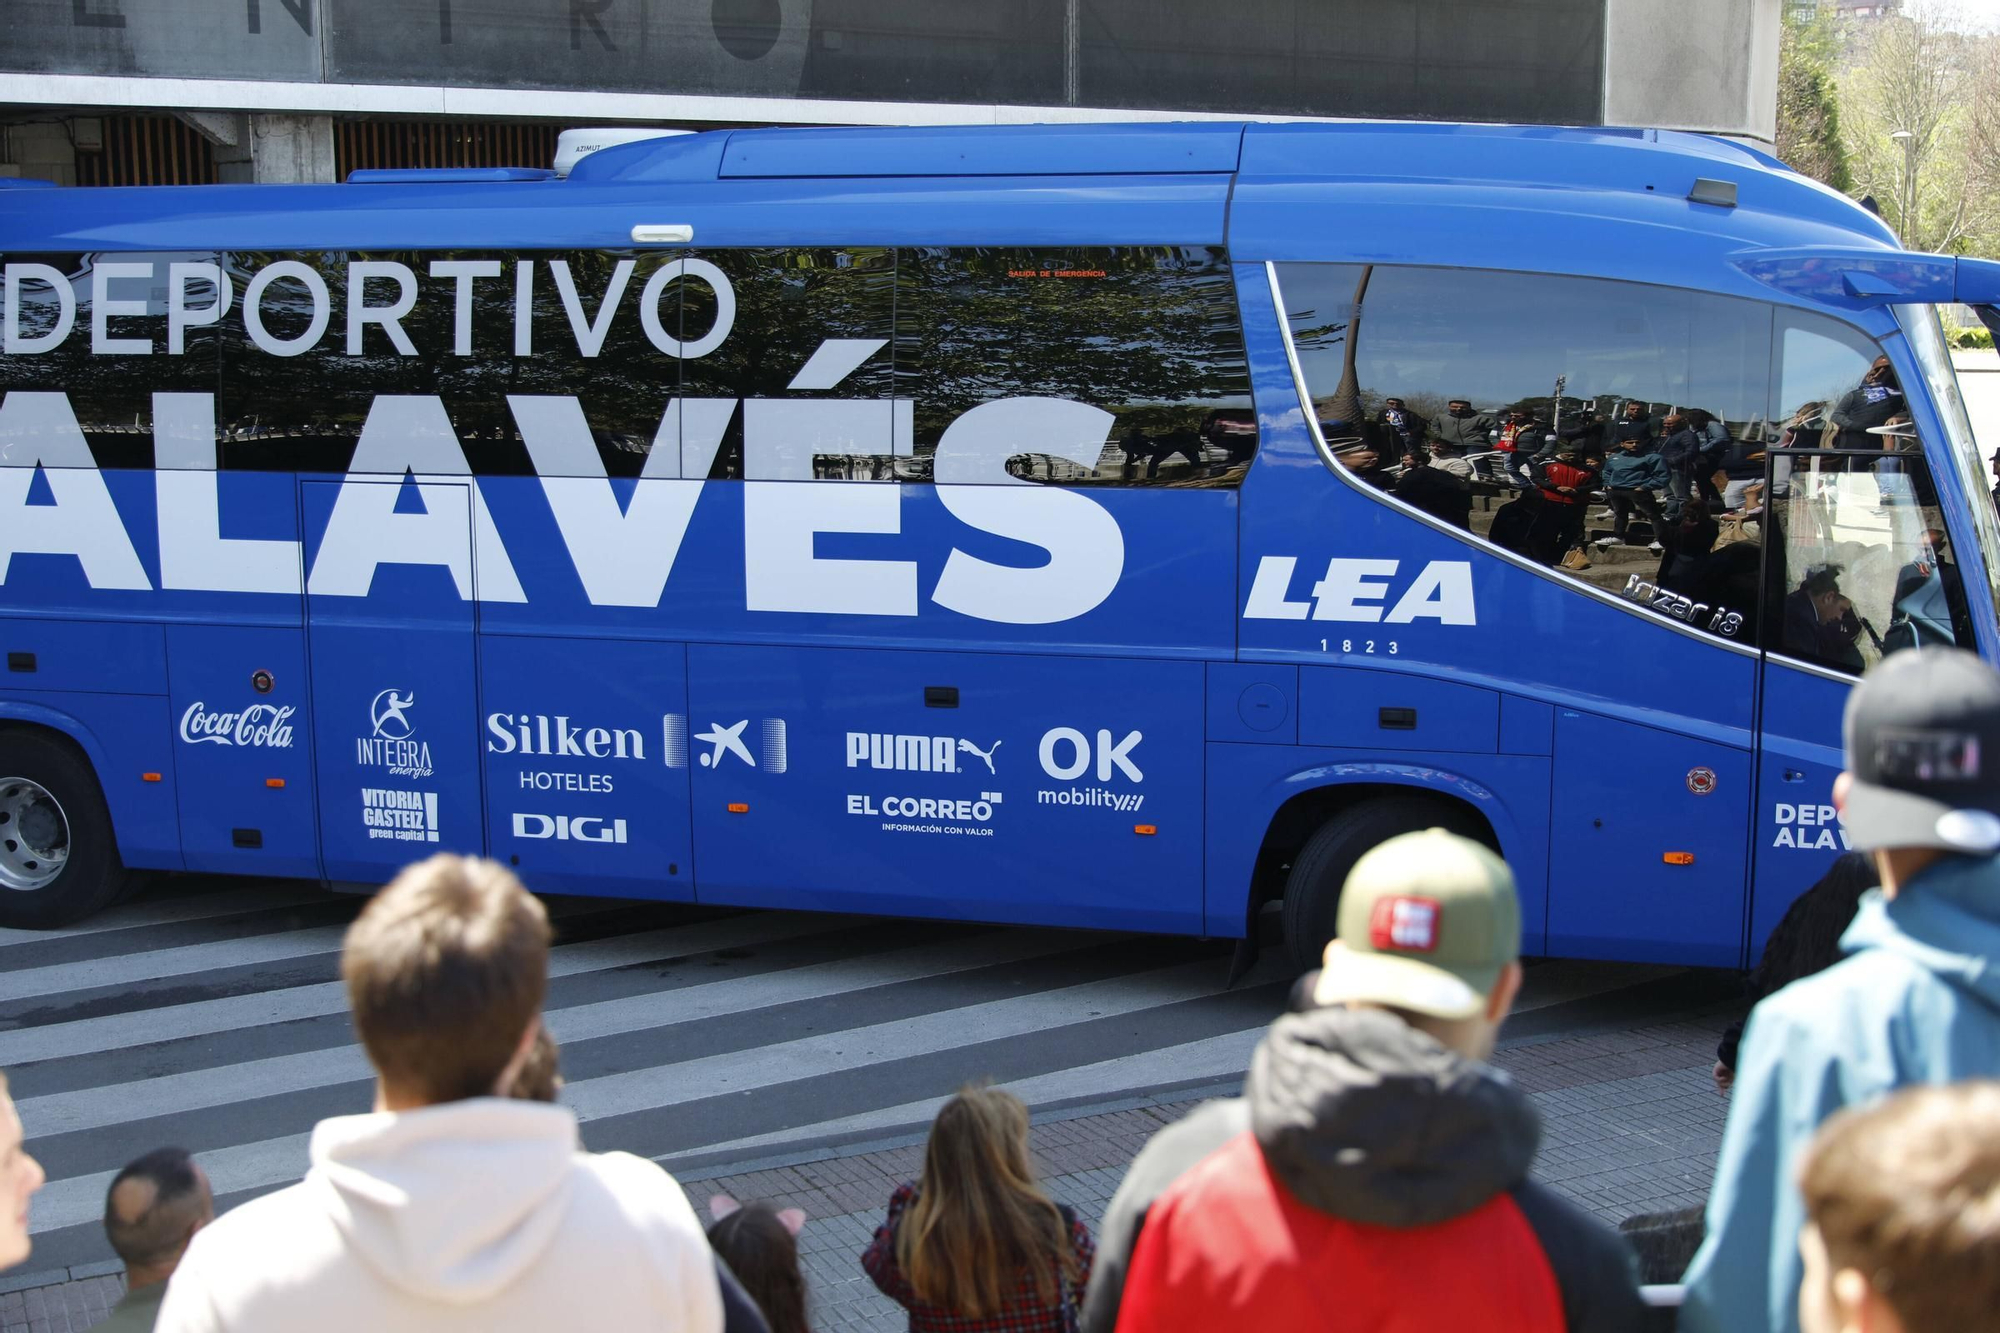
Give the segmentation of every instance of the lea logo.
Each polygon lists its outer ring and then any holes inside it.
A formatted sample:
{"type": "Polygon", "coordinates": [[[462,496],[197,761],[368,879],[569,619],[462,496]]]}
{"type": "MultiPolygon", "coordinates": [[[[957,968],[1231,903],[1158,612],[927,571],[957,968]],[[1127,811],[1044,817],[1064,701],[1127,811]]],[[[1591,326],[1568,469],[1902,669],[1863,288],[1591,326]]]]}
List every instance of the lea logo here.
{"type": "Polygon", "coordinates": [[[1404,624],[1427,618],[1446,625],[1475,625],[1476,617],[1469,561],[1429,561],[1390,600],[1403,562],[1392,559],[1330,558],[1324,576],[1310,585],[1310,601],[1291,598],[1297,557],[1268,555],[1261,557],[1243,615],[1244,619],[1333,621],[1367,623],[1404,624]]]}

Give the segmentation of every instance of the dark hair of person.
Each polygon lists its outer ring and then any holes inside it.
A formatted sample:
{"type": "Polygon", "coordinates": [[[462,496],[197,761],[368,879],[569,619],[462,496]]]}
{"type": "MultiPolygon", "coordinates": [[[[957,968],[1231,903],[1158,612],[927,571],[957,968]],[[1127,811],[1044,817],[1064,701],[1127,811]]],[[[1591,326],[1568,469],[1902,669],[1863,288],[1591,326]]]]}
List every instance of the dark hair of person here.
{"type": "Polygon", "coordinates": [[[170,1261],[189,1238],[191,1226],[197,1219],[192,1205],[197,1203],[201,1185],[192,1156],[184,1149],[170,1147],[153,1150],[126,1165],[111,1182],[106,1194],[104,1226],[112,1248],[128,1267],[151,1267],[170,1261]],[[123,1217],[113,1203],[121,1185],[136,1178],[150,1182],[155,1190],[150,1204],[135,1217],[123,1217]]]}
{"type": "Polygon", "coordinates": [[[711,1246],[766,1318],[771,1333],[809,1333],[805,1285],[800,1269],[796,1239],[769,1203],[751,1202],[708,1226],[706,1235],[711,1246]]]}
{"type": "Polygon", "coordinates": [[[545,1026],[538,1025],[535,1038],[525,1059],[509,1090],[509,1095],[516,1099],[552,1103],[557,1100],[563,1081],[560,1071],[560,1057],[557,1045],[545,1026]]]}

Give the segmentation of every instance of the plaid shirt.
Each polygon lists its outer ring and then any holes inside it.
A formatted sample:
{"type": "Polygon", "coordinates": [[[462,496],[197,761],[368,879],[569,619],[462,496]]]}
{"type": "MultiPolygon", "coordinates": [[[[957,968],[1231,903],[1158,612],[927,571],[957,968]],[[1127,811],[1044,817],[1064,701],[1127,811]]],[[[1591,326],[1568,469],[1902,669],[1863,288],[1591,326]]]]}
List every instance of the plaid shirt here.
{"type": "MultiPolygon", "coordinates": [[[[982,1319],[965,1318],[920,1299],[910,1284],[896,1259],[896,1236],[900,1220],[917,1193],[915,1184],[905,1183],[892,1194],[886,1219],[861,1257],[861,1266],[881,1291],[908,1310],[910,1333],[1062,1333],[1075,1325],[1065,1318],[1063,1298],[1048,1306],[1038,1303],[1030,1273],[1025,1267],[1018,1274],[1013,1294],[1002,1311],[982,1319]]],[[[1087,1227],[1066,1207],[1061,1211],[1071,1224],[1071,1241],[1079,1275],[1064,1295],[1071,1304],[1079,1306],[1090,1275],[1095,1247],[1087,1227]]]]}

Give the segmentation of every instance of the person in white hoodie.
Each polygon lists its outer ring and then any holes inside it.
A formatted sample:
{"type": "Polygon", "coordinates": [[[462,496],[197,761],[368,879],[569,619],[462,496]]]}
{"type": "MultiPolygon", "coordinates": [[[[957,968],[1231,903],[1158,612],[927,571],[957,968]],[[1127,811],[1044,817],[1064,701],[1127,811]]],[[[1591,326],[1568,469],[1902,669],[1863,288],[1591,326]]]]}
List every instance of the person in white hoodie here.
{"type": "Polygon", "coordinates": [[[541,1333],[581,1320],[613,1328],[721,1333],[723,1296],[702,1227],[675,1180],[655,1164],[629,1154],[582,1152],[574,1114],[565,1107],[504,1097],[536,1038],[546,986],[550,934],[545,911],[507,870],[490,861],[441,854],[408,868],[370,903],[347,933],[341,966],[357,1032],[378,1078],[374,1112],[322,1120],[311,1137],[310,1169],[301,1183],[241,1205],[197,1233],[168,1288],[156,1333],[405,1333],[541,1333]]]}

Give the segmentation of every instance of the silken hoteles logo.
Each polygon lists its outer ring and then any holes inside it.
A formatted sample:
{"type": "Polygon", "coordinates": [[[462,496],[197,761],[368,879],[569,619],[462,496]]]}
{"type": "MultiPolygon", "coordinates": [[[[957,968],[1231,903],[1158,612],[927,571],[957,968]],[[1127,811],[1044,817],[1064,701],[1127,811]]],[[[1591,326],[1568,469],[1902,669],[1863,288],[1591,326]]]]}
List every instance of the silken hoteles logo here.
{"type": "Polygon", "coordinates": [[[516,812],[511,817],[513,836],[519,839],[569,841],[622,845],[628,843],[627,824],[623,818],[607,819],[589,816],[571,816],[516,812]]]}
{"type": "Polygon", "coordinates": [[[185,743],[266,748],[291,748],[294,734],[290,719],[297,709],[293,706],[254,704],[234,712],[210,712],[202,701],[195,701],[183,712],[179,725],[179,736],[185,743]]]}
{"type": "Polygon", "coordinates": [[[759,752],[754,756],[745,735],[753,719],[745,718],[729,724],[712,721],[706,731],[694,733],[692,740],[711,747],[697,759],[702,768],[720,769],[728,759],[738,761],[750,768],[781,775],[788,770],[788,730],[786,721],[778,717],[760,720],[758,736],[759,752]]]}
{"type": "Polygon", "coordinates": [[[410,715],[415,703],[414,691],[390,687],[377,692],[369,703],[370,736],[356,738],[356,761],[359,766],[383,769],[389,776],[420,779],[432,776],[435,771],[428,743],[414,738],[415,725],[410,715]]]}
{"type": "Polygon", "coordinates": [[[850,732],[846,733],[846,765],[849,769],[862,767],[887,771],[953,773],[978,771],[972,766],[975,760],[981,763],[989,776],[998,776],[994,758],[1003,742],[997,739],[984,747],[964,738],[913,734],[850,732]]]}
{"type": "Polygon", "coordinates": [[[576,725],[568,715],[559,715],[495,712],[486,717],[487,751],[497,754],[601,760],[646,760],[645,739],[639,729],[576,725]]]}

